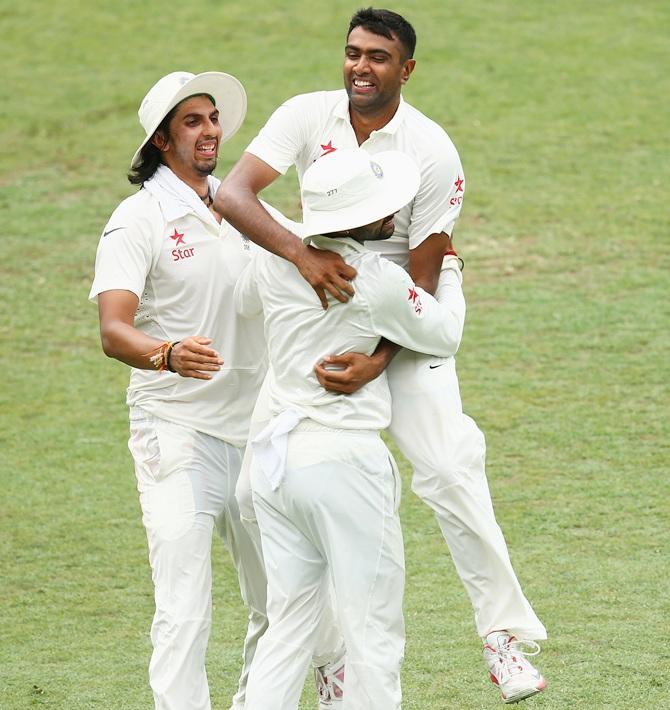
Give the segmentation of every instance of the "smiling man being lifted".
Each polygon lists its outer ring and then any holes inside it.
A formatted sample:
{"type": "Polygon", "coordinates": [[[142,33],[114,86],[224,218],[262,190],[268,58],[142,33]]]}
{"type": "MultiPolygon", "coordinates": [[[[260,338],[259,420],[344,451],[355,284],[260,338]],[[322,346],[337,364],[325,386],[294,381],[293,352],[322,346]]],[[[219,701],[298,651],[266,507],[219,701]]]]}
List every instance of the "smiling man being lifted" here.
{"type": "MultiPolygon", "coordinates": [[[[372,154],[396,149],[410,155],[420,168],[421,182],[416,198],[395,215],[395,231],[389,239],[365,244],[408,270],[415,283],[443,301],[449,286],[441,276],[444,255],[455,255],[451,237],[463,201],[465,180],[457,150],[442,127],[405,102],[400,92],[415,69],[415,30],[402,16],[388,10],[368,8],[355,13],[348,28],[343,69],[345,90],[316,92],[293,97],[277,109],[221,185],[215,198],[215,208],[243,233],[266,248],[292,261],[318,292],[325,306],[324,286],[317,284],[301,265],[306,247],[270,217],[257,200],[257,194],[295,164],[300,182],[312,162],[338,149],[361,147],[372,154]]],[[[485,474],[485,440],[475,421],[463,413],[454,358],[436,358],[383,342],[372,356],[351,352],[329,358],[315,369],[320,382],[328,390],[351,394],[386,369],[393,401],[393,415],[389,431],[413,467],[412,489],[433,510],[474,608],[477,631],[484,641],[484,657],[492,681],[499,686],[504,702],[515,702],[543,690],[546,681],[526,659],[516,639],[527,639],[535,649],[537,640],[546,638],[546,631],[523,594],[510,561],[505,540],[496,520],[485,474]]],[[[338,264],[322,282],[332,294],[344,276],[338,264]]],[[[243,501],[245,492],[238,488],[241,510],[248,510],[243,501]]],[[[339,674],[331,670],[324,675],[329,679],[339,674]]],[[[326,264],[326,272],[336,262],[326,264]]]]}

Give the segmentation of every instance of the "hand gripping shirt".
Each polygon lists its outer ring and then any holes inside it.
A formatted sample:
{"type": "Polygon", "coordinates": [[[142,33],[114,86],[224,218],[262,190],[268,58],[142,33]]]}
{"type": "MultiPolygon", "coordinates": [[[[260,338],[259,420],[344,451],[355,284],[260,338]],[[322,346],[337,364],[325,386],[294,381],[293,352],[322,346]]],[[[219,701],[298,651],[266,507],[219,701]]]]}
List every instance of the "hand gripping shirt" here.
{"type": "MultiPolygon", "coordinates": [[[[417,248],[430,234],[444,232],[451,234],[462,205],[465,184],[463,171],[457,151],[446,132],[436,123],[401,98],[397,112],[388,124],[376,131],[360,146],[372,154],[388,150],[399,150],[411,156],[420,168],[421,183],[415,199],[396,214],[394,234],[390,239],[366,243],[367,248],[380,252],[404,268],[408,267],[408,250],[417,248]]],[[[344,89],[298,95],[285,102],[272,115],[246,150],[283,174],[292,165],[296,166],[299,180],[314,161],[336,149],[358,147],[358,143],[350,121],[348,97],[344,89]]]]}
{"type": "Polygon", "coordinates": [[[331,239],[317,236],[313,241],[317,247],[335,251],[357,270],[354,296],[347,303],[331,300],[327,311],[323,310],[312,289],[290,262],[268,252],[261,252],[241,275],[235,290],[235,302],[240,313],[252,317],[263,311],[272,375],[269,382],[270,408],[274,416],[288,409],[331,428],[380,430],[387,427],[391,418],[391,399],[385,373],[351,395],[333,393],[322,388],[314,374],[314,366],[326,356],[348,352],[373,353],[381,337],[410,349],[443,357],[452,356],[458,348],[462,334],[465,310],[456,260],[444,272],[444,278],[453,286],[449,300],[441,303],[415,285],[405,270],[351,239],[331,239]]]}
{"type": "MultiPolygon", "coordinates": [[[[213,338],[212,346],[225,362],[211,380],[186,378],[174,373],[132,368],[126,403],[144,409],[164,419],[184,425],[239,446],[246,444],[251,413],[266,370],[267,361],[262,318],[249,319],[238,317],[234,306],[233,295],[236,280],[259,248],[224,221],[219,225],[194,192],[165,167],[161,167],[144,188],[122,202],[112,215],[102,234],[97,251],[94,281],[89,296],[94,301],[101,292],[118,289],[132,291],[140,300],[133,323],[139,330],[162,341],[174,341],[197,335],[213,338]]],[[[220,181],[210,176],[210,192],[214,193],[220,181]]]]}

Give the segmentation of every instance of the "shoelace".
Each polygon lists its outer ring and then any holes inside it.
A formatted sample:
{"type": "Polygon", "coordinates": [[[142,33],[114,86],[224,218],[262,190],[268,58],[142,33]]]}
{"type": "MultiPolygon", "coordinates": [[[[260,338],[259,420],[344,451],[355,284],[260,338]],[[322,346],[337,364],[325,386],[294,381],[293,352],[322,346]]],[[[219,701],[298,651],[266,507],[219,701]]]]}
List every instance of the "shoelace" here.
{"type": "Polygon", "coordinates": [[[322,671],[329,667],[316,668],[316,676],[317,690],[320,700],[329,701],[342,698],[343,692],[342,680],[337,676],[342,672],[344,667],[342,666],[328,676],[322,671]]]}
{"type": "Polygon", "coordinates": [[[497,648],[493,649],[497,654],[501,668],[501,675],[506,674],[510,676],[523,672],[525,670],[523,666],[526,656],[534,656],[540,654],[540,647],[538,643],[532,640],[524,640],[510,639],[506,644],[497,648]],[[523,646],[528,647],[529,650],[525,650],[523,646]]]}

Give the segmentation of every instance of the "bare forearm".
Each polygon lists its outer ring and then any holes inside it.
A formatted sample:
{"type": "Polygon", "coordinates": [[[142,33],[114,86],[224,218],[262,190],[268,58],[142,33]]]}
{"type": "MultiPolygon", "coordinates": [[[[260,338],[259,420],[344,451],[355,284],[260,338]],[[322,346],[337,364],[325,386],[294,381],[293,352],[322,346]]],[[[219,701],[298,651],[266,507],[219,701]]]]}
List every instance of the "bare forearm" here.
{"type": "Polygon", "coordinates": [[[453,252],[453,244],[449,235],[443,232],[431,235],[427,238],[420,245],[409,252],[409,272],[415,284],[431,295],[435,295],[440,280],[443,258],[446,253],[453,252]]]}
{"type": "Polygon", "coordinates": [[[379,369],[379,374],[385,370],[397,353],[401,350],[402,347],[384,338],[382,338],[371,357],[376,363],[379,369]]]}
{"type": "Polygon", "coordinates": [[[210,347],[212,339],[198,335],[189,336],[170,343],[149,336],[134,327],[134,317],[139,301],[137,294],[123,289],[102,292],[98,296],[101,341],[105,354],[138,369],[167,369],[184,377],[191,377],[199,379],[211,379],[210,371],[219,371],[223,362],[218,352],[210,347]]]}
{"type": "Polygon", "coordinates": [[[301,240],[274,220],[262,205],[253,191],[244,187],[227,184],[225,180],[217,191],[214,202],[214,207],[225,219],[239,231],[260,246],[269,251],[295,263],[306,249],[301,240]]]}
{"type": "Polygon", "coordinates": [[[210,347],[212,339],[201,336],[190,336],[179,341],[171,343],[169,347],[165,346],[165,342],[147,336],[129,324],[118,321],[101,329],[104,352],[108,355],[138,369],[166,369],[185,377],[207,380],[212,378],[212,372],[218,371],[224,363],[218,352],[210,347]]]}
{"type": "Polygon", "coordinates": [[[435,295],[438,287],[440,272],[441,271],[433,269],[422,273],[412,274],[410,273],[416,285],[420,287],[429,294],[435,295]]]}
{"type": "Polygon", "coordinates": [[[107,356],[114,358],[126,364],[139,369],[155,369],[155,365],[150,361],[150,354],[162,345],[162,341],[148,336],[127,323],[117,321],[101,327],[101,338],[103,350],[107,356]]]}
{"type": "Polygon", "coordinates": [[[350,282],[356,275],[355,270],[346,264],[338,254],[324,250],[317,250],[304,244],[301,239],[279,224],[265,209],[256,196],[280,174],[264,162],[249,153],[245,153],[220,185],[214,200],[214,207],[225,219],[243,234],[263,248],[293,263],[307,282],[313,287],[324,309],[328,307],[328,295],[344,303],[354,293],[350,282]]]}

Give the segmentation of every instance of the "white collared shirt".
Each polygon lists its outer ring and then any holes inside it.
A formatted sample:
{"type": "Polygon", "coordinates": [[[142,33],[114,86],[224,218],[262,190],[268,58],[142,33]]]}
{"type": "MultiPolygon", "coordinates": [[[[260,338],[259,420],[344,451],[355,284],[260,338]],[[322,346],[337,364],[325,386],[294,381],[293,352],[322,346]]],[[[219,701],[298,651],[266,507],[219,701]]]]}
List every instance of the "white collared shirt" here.
{"type": "MultiPolygon", "coordinates": [[[[460,211],[465,188],[464,175],[457,151],[447,133],[437,124],[401,98],[399,108],[389,123],[373,133],[360,147],[373,154],[388,150],[399,150],[411,156],[420,168],[421,184],[415,199],[396,214],[394,235],[389,239],[366,244],[369,248],[380,252],[404,268],[408,267],[408,250],[415,248],[433,233],[445,232],[451,234],[460,211]]],[[[272,115],[247,150],[282,174],[292,165],[296,166],[299,180],[314,161],[335,149],[359,147],[350,121],[348,97],[344,89],[298,95],[285,102],[272,115]]]]}
{"type": "MultiPolygon", "coordinates": [[[[134,323],[139,330],[160,340],[173,341],[196,335],[213,338],[212,347],[220,353],[225,365],[209,381],[182,377],[177,374],[132,368],[127,396],[128,405],[141,407],[158,416],[222,439],[239,446],[246,442],[251,413],[266,370],[266,352],[262,320],[238,317],[233,302],[233,291],[237,278],[259,248],[224,221],[220,225],[194,192],[163,165],[154,177],[139,191],[122,202],[112,215],[103,232],[97,251],[94,280],[89,297],[95,301],[100,292],[119,289],[131,291],[140,299],[134,323]]],[[[210,176],[210,190],[213,195],[220,181],[210,176]]]]}
{"type": "Polygon", "coordinates": [[[323,425],[335,428],[380,430],[387,427],[391,417],[391,400],[385,373],[353,394],[343,395],[326,391],[317,381],[313,367],[326,356],[351,352],[371,354],[382,337],[410,349],[443,357],[456,353],[462,334],[465,310],[456,261],[446,267],[443,279],[453,287],[448,302],[441,304],[414,284],[408,274],[400,267],[352,240],[317,237],[313,240],[316,246],[337,252],[358,272],[354,282],[355,294],[346,304],[331,300],[328,309],[324,311],[310,286],[291,263],[268,252],[260,252],[239,278],[235,291],[235,302],[239,312],[250,318],[264,312],[265,330],[273,376],[269,383],[271,413],[275,415],[290,409],[323,425]]]}

